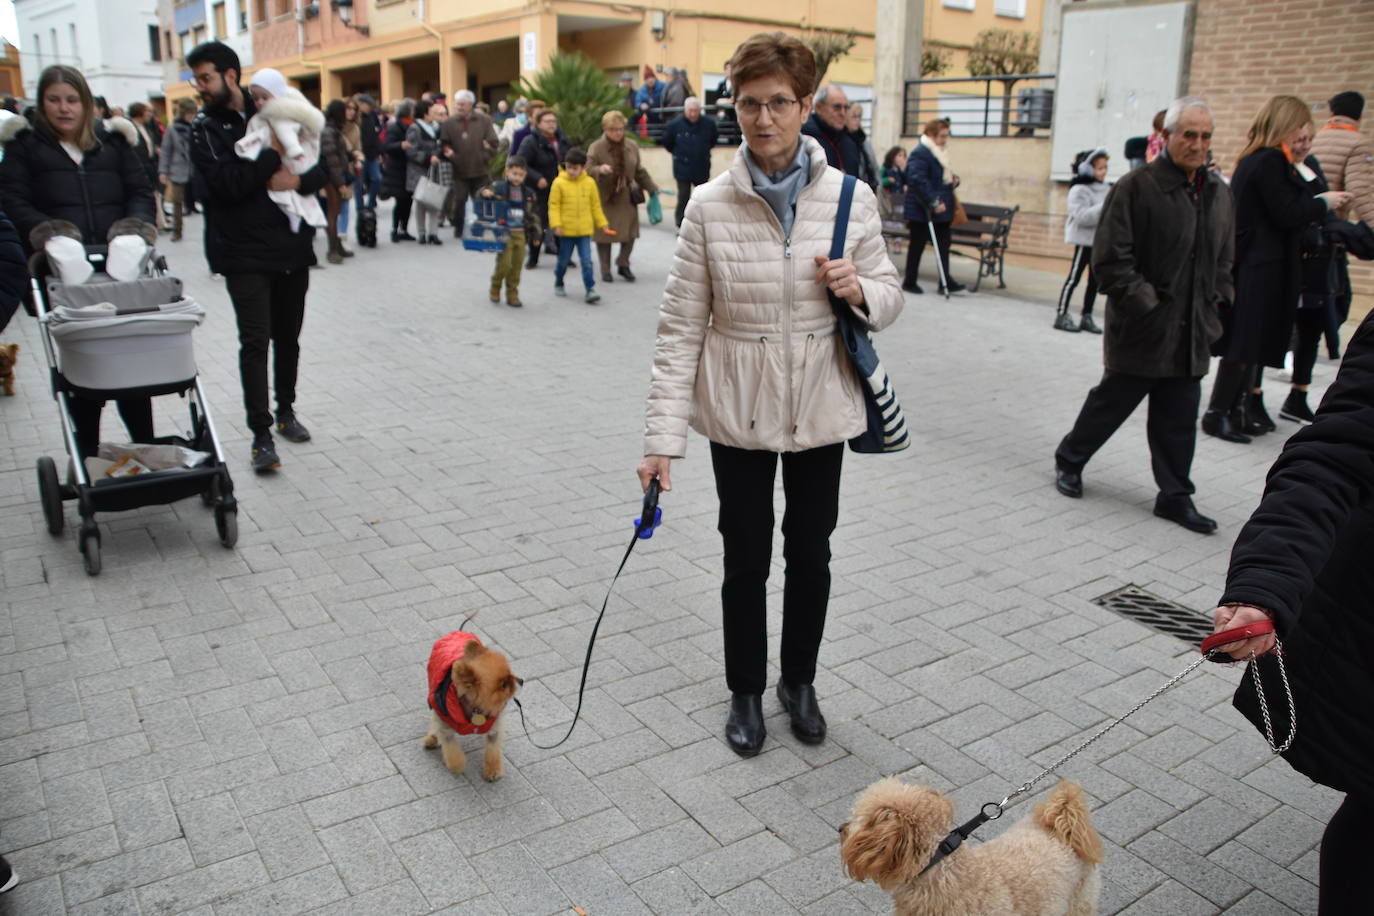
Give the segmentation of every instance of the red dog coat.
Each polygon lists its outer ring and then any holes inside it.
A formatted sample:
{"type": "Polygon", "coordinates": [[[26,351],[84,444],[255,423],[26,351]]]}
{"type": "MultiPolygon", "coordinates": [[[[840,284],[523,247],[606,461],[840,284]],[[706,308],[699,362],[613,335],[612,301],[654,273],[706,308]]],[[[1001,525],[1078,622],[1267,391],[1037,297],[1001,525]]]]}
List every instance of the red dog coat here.
{"type": "Polygon", "coordinates": [[[456,690],[452,683],[452,664],[462,657],[469,641],[483,645],[474,634],[462,631],[455,631],[435,641],[428,664],[428,704],[444,722],[460,735],[484,734],[492,728],[497,718],[492,716],[479,726],[469,721],[463,709],[456,690]]]}

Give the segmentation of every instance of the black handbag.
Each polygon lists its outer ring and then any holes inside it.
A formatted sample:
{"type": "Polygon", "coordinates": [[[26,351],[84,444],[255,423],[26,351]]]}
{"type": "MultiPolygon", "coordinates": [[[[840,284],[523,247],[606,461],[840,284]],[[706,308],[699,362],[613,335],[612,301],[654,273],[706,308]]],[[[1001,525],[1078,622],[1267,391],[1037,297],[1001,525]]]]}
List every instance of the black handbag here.
{"type": "MultiPolygon", "coordinates": [[[[864,398],[867,418],[867,428],[865,432],[849,440],[849,448],[856,453],[882,453],[899,451],[909,447],[910,441],[902,409],[887,375],[877,355],[867,330],[854,314],[849,305],[827,289],[827,294],[837,321],[837,329],[845,351],[858,375],[864,398]]],[[[846,232],[856,179],[853,175],[845,175],[837,211],[830,255],[832,261],[843,257],[846,232]]]]}
{"type": "Polygon", "coordinates": [[[642,188],[635,183],[629,183],[629,200],[632,205],[637,206],[644,204],[646,200],[646,196],[642,188]]]}

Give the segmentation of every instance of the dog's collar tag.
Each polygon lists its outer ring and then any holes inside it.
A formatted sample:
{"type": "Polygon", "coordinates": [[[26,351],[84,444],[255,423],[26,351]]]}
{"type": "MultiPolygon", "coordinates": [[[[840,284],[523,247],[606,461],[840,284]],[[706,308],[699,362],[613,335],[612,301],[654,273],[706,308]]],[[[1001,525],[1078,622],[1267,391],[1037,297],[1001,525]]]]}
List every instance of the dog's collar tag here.
{"type": "Polygon", "coordinates": [[[481,713],[475,713],[470,716],[470,720],[473,725],[480,726],[484,725],[487,721],[487,717],[481,713]]]}

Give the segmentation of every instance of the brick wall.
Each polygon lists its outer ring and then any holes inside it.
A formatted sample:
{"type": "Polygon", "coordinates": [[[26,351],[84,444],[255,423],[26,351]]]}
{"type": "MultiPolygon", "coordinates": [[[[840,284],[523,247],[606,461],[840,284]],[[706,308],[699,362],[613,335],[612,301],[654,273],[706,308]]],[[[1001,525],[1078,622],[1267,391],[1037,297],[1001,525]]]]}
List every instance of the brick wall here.
{"type": "MultiPolygon", "coordinates": [[[[1370,98],[1362,129],[1374,137],[1374,4],[1368,0],[1204,0],[1198,3],[1188,92],[1205,98],[1215,113],[1216,130],[1213,144],[1217,160],[1229,174],[1243,145],[1250,122],[1266,100],[1276,94],[1293,94],[1312,102],[1319,127],[1328,115],[1325,100],[1340,90],[1355,89],[1370,98]]],[[[1374,295],[1374,269],[1362,264],[1351,270],[1356,292],[1374,295]]]]}

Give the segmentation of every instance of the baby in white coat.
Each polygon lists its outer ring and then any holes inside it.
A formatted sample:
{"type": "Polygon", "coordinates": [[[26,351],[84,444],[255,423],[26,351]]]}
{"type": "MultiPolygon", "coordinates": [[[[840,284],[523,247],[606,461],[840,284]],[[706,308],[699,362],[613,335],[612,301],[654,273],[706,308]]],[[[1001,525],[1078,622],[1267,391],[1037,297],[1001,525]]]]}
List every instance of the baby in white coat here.
{"type": "MultiPolygon", "coordinates": [[[[285,77],[276,69],[264,68],[253,75],[249,89],[257,105],[257,113],[249,120],[246,133],[234,146],[242,159],[256,159],[264,148],[271,147],[274,136],[282,150],[283,165],[294,174],[300,175],[317,165],[320,153],[320,138],[324,123],[323,113],[312,105],[299,91],[287,85],[285,77]]],[[[316,197],[289,190],[268,191],[268,195],[287,215],[293,232],[298,230],[302,221],[317,228],[325,227],[327,219],[316,197]]]]}

